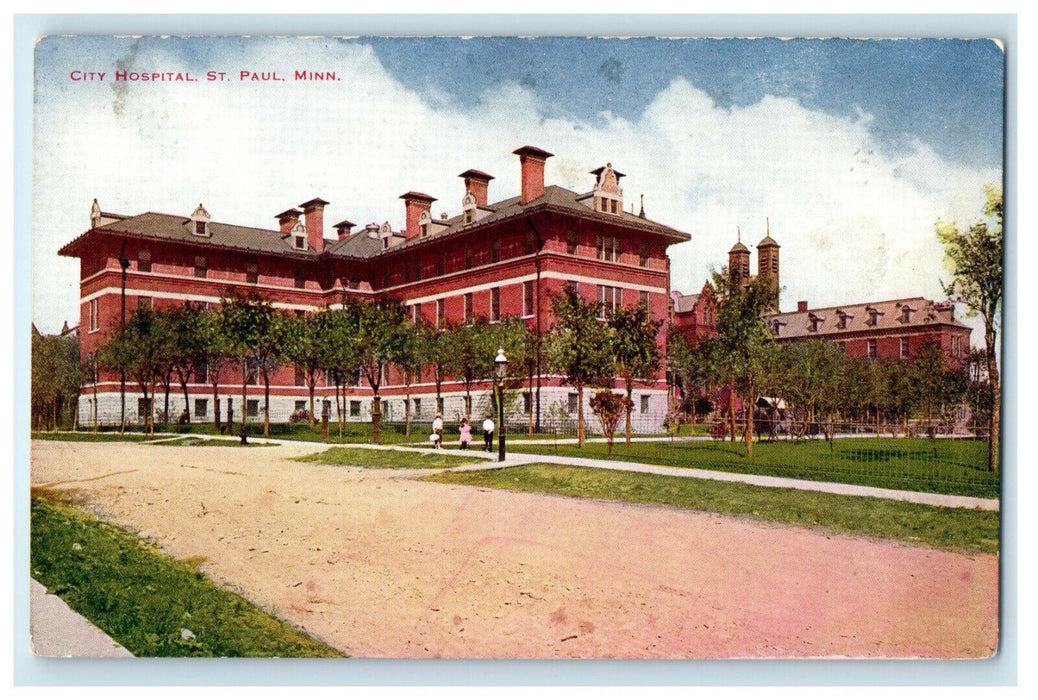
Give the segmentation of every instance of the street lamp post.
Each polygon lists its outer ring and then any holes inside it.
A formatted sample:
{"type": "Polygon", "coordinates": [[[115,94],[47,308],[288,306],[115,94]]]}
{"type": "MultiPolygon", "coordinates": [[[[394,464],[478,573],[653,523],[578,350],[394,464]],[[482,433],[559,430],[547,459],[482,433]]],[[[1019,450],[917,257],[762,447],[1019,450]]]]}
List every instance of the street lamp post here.
{"type": "Polygon", "coordinates": [[[504,420],[503,389],[504,381],[507,371],[507,359],[504,354],[503,349],[499,348],[494,363],[496,380],[498,395],[498,428],[499,432],[498,441],[498,461],[502,463],[505,459],[505,424],[504,420]]]}

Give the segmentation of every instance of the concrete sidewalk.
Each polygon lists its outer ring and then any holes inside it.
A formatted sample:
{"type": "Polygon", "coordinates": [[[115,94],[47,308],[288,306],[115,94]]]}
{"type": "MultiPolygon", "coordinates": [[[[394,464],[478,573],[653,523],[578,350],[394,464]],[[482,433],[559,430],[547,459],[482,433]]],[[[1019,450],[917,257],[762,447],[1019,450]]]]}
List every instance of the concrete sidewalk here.
{"type": "Polygon", "coordinates": [[[73,610],[57,596],[46,592],[46,587],[30,578],[30,611],[30,648],[35,655],[45,657],[76,658],[131,658],[132,654],[105,634],[85,618],[73,610]]]}

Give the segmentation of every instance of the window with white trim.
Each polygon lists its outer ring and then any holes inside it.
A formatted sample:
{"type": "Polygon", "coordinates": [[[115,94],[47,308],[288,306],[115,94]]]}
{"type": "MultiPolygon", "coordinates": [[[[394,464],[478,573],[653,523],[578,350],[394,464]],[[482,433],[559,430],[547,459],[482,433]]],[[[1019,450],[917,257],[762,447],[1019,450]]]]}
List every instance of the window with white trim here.
{"type": "Polygon", "coordinates": [[[490,313],[490,321],[500,321],[500,288],[491,288],[490,313]]]}
{"type": "Polygon", "coordinates": [[[98,299],[93,299],[89,301],[89,331],[95,331],[99,329],[98,316],[98,299]]]}
{"type": "Polygon", "coordinates": [[[600,304],[599,316],[599,320],[604,320],[612,313],[622,306],[622,289],[615,287],[604,285],[598,285],[598,300],[600,304]]]}
{"type": "Polygon", "coordinates": [[[534,281],[527,281],[523,283],[523,316],[532,316],[535,312],[534,287],[534,281]]]}

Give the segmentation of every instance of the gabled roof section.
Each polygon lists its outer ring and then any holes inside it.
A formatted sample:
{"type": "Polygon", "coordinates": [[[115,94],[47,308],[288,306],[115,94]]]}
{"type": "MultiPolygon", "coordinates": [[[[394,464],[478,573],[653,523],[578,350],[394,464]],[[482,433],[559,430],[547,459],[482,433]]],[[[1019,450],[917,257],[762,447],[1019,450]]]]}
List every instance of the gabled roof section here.
{"type": "Polygon", "coordinates": [[[414,238],[387,251],[391,252],[429,243],[467,230],[485,226],[525,214],[543,211],[551,211],[563,214],[569,214],[618,226],[624,226],[666,237],[673,243],[685,242],[691,238],[688,234],[628,212],[609,214],[596,212],[580,202],[582,195],[559,186],[551,185],[545,187],[545,194],[523,206],[519,195],[480,208],[489,213],[473,222],[465,223],[461,215],[436,222],[447,225],[444,229],[419,238],[414,238]]]}
{"type": "Polygon", "coordinates": [[[233,249],[253,252],[312,257],[316,257],[317,253],[313,251],[302,251],[294,249],[281,231],[212,222],[208,224],[209,236],[204,238],[193,234],[193,220],[188,217],[148,212],[93,228],[81,235],[58,251],[60,255],[76,256],[81,242],[93,235],[104,234],[142,239],[188,243],[198,246],[233,249]]]}
{"type": "Polygon", "coordinates": [[[902,332],[908,328],[917,328],[924,331],[926,327],[942,324],[970,328],[954,318],[954,307],[950,304],[936,303],[921,297],[885,301],[851,304],[792,312],[769,314],[765,318],[769,325],[776,321],[785,324],[780,338],[792,338],[832,334],[837,335],[865,332],[874,333],[886,330],[902,332]],[[900,311],[906,306],[915,310],[908,322],[903,321],[900,311]],[[816,320],[816,330],[812,330],[812,320],[816,320]]]}

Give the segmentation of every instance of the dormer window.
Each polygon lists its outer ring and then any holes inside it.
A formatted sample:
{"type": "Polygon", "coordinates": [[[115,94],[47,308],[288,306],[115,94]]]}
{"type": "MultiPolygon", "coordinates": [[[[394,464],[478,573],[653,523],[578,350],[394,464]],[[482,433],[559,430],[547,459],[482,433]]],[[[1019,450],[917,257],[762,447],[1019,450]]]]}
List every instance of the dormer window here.
{"type": "Polygon", "coordinates": [[[191,216],[193,235],[198,236],[206,237],[210,236],[209,225],[211,218],[209,214],[200,203],[191,216]]]}
{"type": "MultiPolygon", "coordinates": [[[[783,328],[786,324],[786,321],[776,318],[771,321],[771,331],[774,336],[780,336],[783,328]]],[[[707,316],[710,314],[704,314],[707,316]]]]}
{"type": "Polygon", "coordinates": [[[475,196],[471,192],[467,192],[462,201],[463,221],[466,224],[473,223],[475,218],[477,203],[475,196]]]}
{"type": "Polygon", "coordinates": [[[842,330],[843,329],[847,329],[849,321],[854,317],[853,315],[843,311],[837,311],[838,318],[837,323],[837,327],[842,330]]]}
{"type": "Polygon", "coordinates": [[[821,325],[824,321],[824,317],[819,316],[814,314],[810,314],[808,320],[808,327],[811,332],[817,332],[821,329],[821,325]]]}
{"type": "Polygon", "coordinates": [[[866,311],[868,312],[869,318],[867,323],[871,326],[877,326],[883,313],[872,307],[867,307],[866,311]]]}
{"type": "Polygon", "coordinates": [[[593,197],[593,208],[597,211],[616,215],[622,212],[623,207],[622,190],[619,185],[619,179],[623,177],[623,173],[613,170],[610,162],[607,165],[592,172],[596,177],[596,182],[592,193],[593,197]]]}
{"type": "Polygon", "coordinates": [[[431,219],[430,215],[428,211],[422,211],[419,217],[419,223],[420,235],[424,237],[429,233],[429,227],[431,219]]]}
{"type": "Polygon", "coordinates": [[[307,250],[307,234],[305,226],[302,222],[297,222],[290,231],[290,235],[292,239],[292,245],[295,250],[307,250]]]}
{"type": "Polygon", "coordinates": [[[900,319],[902,323],[909,323],[915,310],[906,304],[901,309],[900,315],[900,319]]]}

